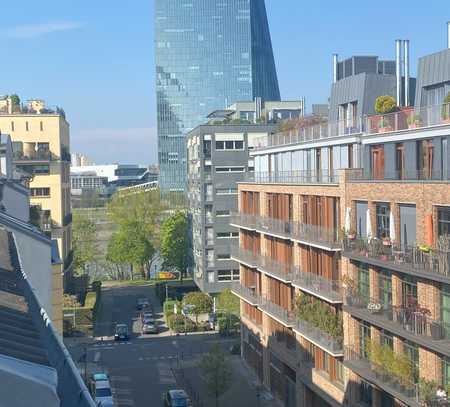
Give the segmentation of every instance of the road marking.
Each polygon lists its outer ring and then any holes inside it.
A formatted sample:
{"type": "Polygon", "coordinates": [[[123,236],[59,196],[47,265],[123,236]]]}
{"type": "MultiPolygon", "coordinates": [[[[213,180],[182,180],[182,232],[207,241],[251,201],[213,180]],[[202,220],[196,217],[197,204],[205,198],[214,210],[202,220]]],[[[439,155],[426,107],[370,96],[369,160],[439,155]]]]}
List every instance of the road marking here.
{"type": "Polygon", "coordinates": [[[178,348],[179,346],[177,341],[175,340],[173,340],[172,343],[175,348],[178,348]]]}

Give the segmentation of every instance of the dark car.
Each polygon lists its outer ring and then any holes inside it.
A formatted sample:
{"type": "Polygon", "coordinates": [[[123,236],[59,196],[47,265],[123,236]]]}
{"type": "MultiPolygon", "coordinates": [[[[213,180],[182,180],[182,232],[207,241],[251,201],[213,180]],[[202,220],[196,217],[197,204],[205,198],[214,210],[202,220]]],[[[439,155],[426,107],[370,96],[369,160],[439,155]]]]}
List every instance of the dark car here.
{"type": "Polygon", "coordinates": [[[142,310],[146,308],[150,307],[150,304],[148,299],[146,298],[138,298],[137,301],[137,305],[136,305],[138,310],[142,310]]]}
{"type": "Polygon", "coordinates": [[[170,390],[165,394],[164,401],[164,406],[167,407],[189,407],[192,405],[188,397],[187,393],[183,390],[170,390]]]}
{"type": "Polygon", "coordinates": [[[125,324],[117,324],[115,328],[115,332],[114,337],[115,340],[127,340],[129,339],[129,335],[128,326],[125,324]]]}

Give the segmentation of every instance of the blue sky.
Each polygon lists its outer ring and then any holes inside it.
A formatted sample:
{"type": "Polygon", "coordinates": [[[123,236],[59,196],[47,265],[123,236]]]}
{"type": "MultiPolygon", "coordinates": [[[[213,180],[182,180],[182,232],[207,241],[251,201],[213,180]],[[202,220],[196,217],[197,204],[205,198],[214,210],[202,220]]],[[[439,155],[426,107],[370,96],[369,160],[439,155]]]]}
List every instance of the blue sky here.
{"type": "MultiPolygon", "coordinates": [[[[133,0],[126,2],[99,0],[48,0],[41,2],[23,0],[19,2],[4,2],[1,7],[2,61],[0,71],[0,94],[17,93],[23,98],[38,97],[64,107],[71,125],[72,151],[83,152],[99,163],[115,162],[128,163],[152,163],[157,161],[153,45],[153,0],[133,0]]],[[[394,39],[399,38],[411,39],[412,72],[415,73],[417,57],[443,49],[446,45],[445,22],[450,19],[448,0],[404,0],[386,3],[348,0],[344,2],[325,0],[306,1],[296,0],[266,0],[282,98],[293,100],[305,95],[308,104],[326,102],[329,93],[331,76],[331,53],[336,52],[343,58],[354,54],[379,55],[384,58],[394,58],[394,39]]]]}

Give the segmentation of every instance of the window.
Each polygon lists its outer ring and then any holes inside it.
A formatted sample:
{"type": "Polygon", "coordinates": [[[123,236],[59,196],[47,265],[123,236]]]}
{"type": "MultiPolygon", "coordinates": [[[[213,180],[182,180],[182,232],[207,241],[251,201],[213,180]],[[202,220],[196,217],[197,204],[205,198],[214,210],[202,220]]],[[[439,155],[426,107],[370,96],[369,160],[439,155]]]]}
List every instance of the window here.
{"type": "Polygon", "coordinates": [[[382,269],[377,273],[378,279],[379,295],[379,299],[382,304],[386,307],[392,305],[392,277],[390,272],[386,270],[382,269]]]}
{"type": "Polygon", "coordinates": [[[390,205],[386,203],[377,203],[376,206],[376,217],[377,237],[381,239],[384,238],[389,238],[390,234],[390,205]]]}
{"type": "Polygon", "coordinates": [[[48,187],[43,187],[41,188],[32,188],[30,189],[30,193],[32,197],[46,197],[50,196],[50,188],[48,187]]]}
{"type": "Polygon", "coordinates": [[[443,359],[442,364],[442,385],[447,388],[450,384],[450,360],[446,359],[443,359]]]}
{"type": "Polygon", "coordinates": [[[404,276],[401,283],[402,285],[402,305],[406,308],[414,308],[418,305],[418,300],[417,283],[415,279],[408,276],[404,276]]]}
{"type": "Polygon", "coordinates": [[[215,263],[214,258],[214,249],[207,249],[206,252],[207,267],[214,267],[215,263]]]}
{"type": "Polygon", "coordinates": [[[40,123],[40,131],[43,131],[44,130],[43,126],[43,122],[41,120],[40,123]]]}
{"type": "Polygon", "coordinates": [[[336,359],[336,379],[338,383],[344,384],[344,367],[342,362],[336,359]]]}
{"type": "Polygon", "coordinates": [[[363,298],[368,299],[370,298],[370,282],[368,265],[367,264],[359,263],[358,266],[358,285],[359,293],[363,298]]]}
{"type": "Polygon", "coordinates": [[[438,237],[445,235],[450,235],[450,207],[446,207],[448,208],[438,208],[438,237]]]}
{"type": "Polygon", "coordinates": [[[245,171],[245,167],[216,167],[215,169],[216,173],[222,173],[239,172],[243,172],[245,171]]]}
{"type": "Polygon", "coordinates": [[[25,127],[26,131],[29,131],[29,123],[27,120],[25,123],[25,127]]]}
{"type": "Polygon", "coordinates": [[[230,270],[218,270],[218,281],[239,281],[240,278],[239,271],[238,269],[232,269],[230,270]]]}
{"type": "Polygon", "coordinates": [[[415,205],[399,205],[400,215],[400,241],[402,250],[404,250],[408,247],[415,246],[416,242],[416,209],[415,205]]]}
{"type": "Polygon", "coordinates": [[[368,343],[370,343],[371,337],[371,329],[370,324],[364,322],[360,324],[359,328],[360,332],[359,331],[360,339],[360,353],[364,358],[368,358],[368,343]]]}
{"type": "Polygon", "coordinates": [[[219,261],[225,260],[229,260],[231,259],[231,255],[229,254],[218,254],[217,256],[217,260],[221,260],[219,261]]]}
{"type": "MultiPolygon", "coordinates": [[[[441,319],[446,328],[446,332],[450,332],[450,286],[446,285],[442,287],[441,296],[441,319]]],[[[450,374],[450,369],[449,372],[450,374]]],[[[450,380],[450,375],[449,378],[450,380]]]]}
{"type": "Polygon", "coordinates": [[[219,188],[216,190],[216,194],[219,195],[237,195],[237,188],[219,188]]]}
{"type": "Polygon", "coordinates": [[[404,157],[404,147],[403,143],[397,143],[395,147],[396,153],[396,164],[395,162],[396,168],[396,179],[404,179],[405,177],[405,171],[404,164],[405,166],[404,157]]]}
{"type": "Polygon", "coordinates": [[[213,271],[209,271],[207,274],[208,283],[214,283],[215,281],[215,272],[213,271]]]}
{"type": "Polygon", "coordinates": [[[244,148],[244,142],[242,141],[216,141],[216,150],[226,150],[230,151],[235,150],[243,150],[244,148]]]}
{"type": "Polygon", "coordinates": [[[204,140],[203,143],[203,149],[204,157],[207,158],[211,158],[211,140],[204,140]]]}
{"type": "Polygon", "coordinates": [[[372,386],[368,383],[364,381],[361,381],[360,390],[360,401],[365,404],[369,406],[372,406],[372,386]]]}
{"type": "Polygon", "coordinates": [[[363,238],[367,237],[367,212],[368,206],[367,202],[356,202],[356,223],[357,221],[356,230],[358,238],[363,238]]]}
{"type": "Polygon", "coordinates": [[[15,125],[14,121],[11,121],[11,131],[14,132],[15,130],[15,125]]]}
{"type": "Polygon", "coordinates": [[[218,239],[229,238],[234,238],[239,237],[239,232],[218,232],[216,235],[218,239]]]}
{"type": "Polygon", "coordinates": [[[230,216],[230,211],[228,210],[216,210],[216,217],[225,217],[230,216]]]}

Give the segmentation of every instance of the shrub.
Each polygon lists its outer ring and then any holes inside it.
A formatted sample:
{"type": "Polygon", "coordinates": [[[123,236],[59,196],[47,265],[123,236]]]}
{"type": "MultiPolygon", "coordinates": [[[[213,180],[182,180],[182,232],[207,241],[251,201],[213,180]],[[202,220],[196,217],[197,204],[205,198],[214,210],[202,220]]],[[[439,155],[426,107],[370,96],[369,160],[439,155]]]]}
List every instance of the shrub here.
{"type": "Polygon", "coordinates": [[[395,112],[397,109],[396,101],[395,100],[392,96],[384,95],[385,96],[380,96],[376,98],[375,105],[375,111],[380,114],[385,114],[395,112]]]}
{"type": "Polygon", "coordinates": [[[197,329],[193,321],[188,318],[185,318],[184,316],[176,314],[173,314],[168,317],[168,325],[170,329],[177,333],[185,332],[186,328],[186,332],[193,332],[197,329]]]}

